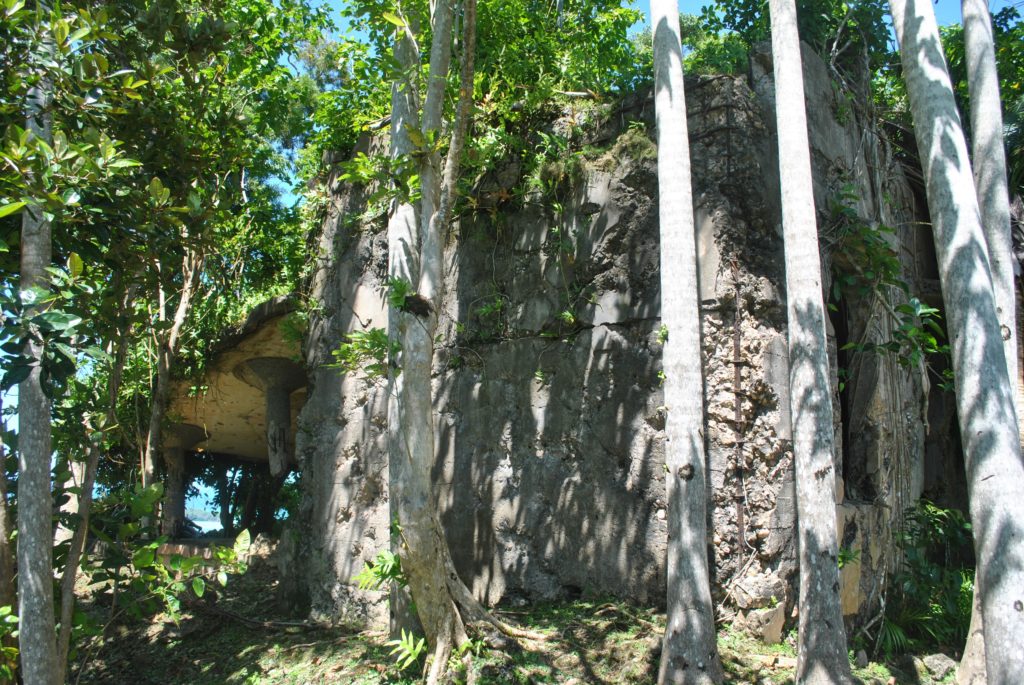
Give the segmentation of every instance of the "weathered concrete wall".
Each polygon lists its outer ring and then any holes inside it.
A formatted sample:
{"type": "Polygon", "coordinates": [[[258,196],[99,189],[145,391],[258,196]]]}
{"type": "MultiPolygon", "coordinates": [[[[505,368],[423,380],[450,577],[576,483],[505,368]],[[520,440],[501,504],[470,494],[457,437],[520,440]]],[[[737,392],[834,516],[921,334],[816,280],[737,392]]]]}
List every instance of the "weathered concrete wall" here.
{"type": "MultiPolygon", "coordinates": [[[[663,471],[664,414],[660,378],[657,194],[651,97],[637,96],[592,121],[569,111],[552,129],[591,146],[589,152],[549,173],[546,188],[515,201],[509,191],[523,180],[517,159],[481,180],[447,253],[451,283],[442,311],[443,345],[435,360],[438,466],[434,474],[456,567],[478,595],[489,602],[558,598],[582,592],[607,593],[660,605],[664,594],[665,509],[663,471]]],[[[770,639],[777,637],[795,602],[795,520],[790,443],[784,280],[769,58],[754,55],[751,77],[703,78],[687,82],[700,263],[703,342],[711,504],[709,545],[718,605],[770,639]]],[[[328,618],[382,617],[384,598],[353,590],[347,581],[388,544],[386,394],[382,384],[324,366],[347,332],[386,325],[383,284],[387,257],[381,215],[367,217],[360,191],[333,185],[310,296],[323,307],[314,312],[305,356],[312,380],[297,437],[305,507],[286,544],[314,613],[328,618]]],[[[924,448],[921,372],[874,355],[856,360],[858,377],[841,392],[834,372],[837,437],[847,439],[836,459],[857,484],[838,491],[841,544],[859,556],[843,568],[844,614],[865,620],[875,608],[891,553],[890,520],[920,491],[924,448]]],[[[882,141],[862,131],[855,111],[845,113],[823,65],[814,58],[806,69],[819,208],[845,184],[858,188],[857,212],[866,220],[901,227],[893,239],[898,250],[913,248],[914,198],[882,141]]],[[[848,335],[885,339],[887,322],[867,300],[850,304],[831,353],[836,364],[848,335]]],[[[830,264],[827,210],[821,210],[824,262],[830,264]]]]}

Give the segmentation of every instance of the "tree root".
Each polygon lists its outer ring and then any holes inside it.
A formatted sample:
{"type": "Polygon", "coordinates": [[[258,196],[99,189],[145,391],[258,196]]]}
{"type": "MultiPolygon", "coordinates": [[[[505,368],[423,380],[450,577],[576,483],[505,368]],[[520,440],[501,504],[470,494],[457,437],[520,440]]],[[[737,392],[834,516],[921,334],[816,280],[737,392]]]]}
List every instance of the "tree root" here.
{"type": "Polygon", "coordinates": [[[516,627],[499,619],[491,612],[485,609],[482,605],[471,593],[455,572],[453,568],[449,568],[447,577],[449,590],[456,604],[460,608],[465,620],[469,623],[489,625],[508,637],[536,641],[547,641],[548,635],[538,632],[516,627]]]}
{"type": "MultiPolygon", "coordinates": [[[[435,685],[451,681],[454,675],[451,671],[451,661],[458,648],[469,641],[467,626],[493,629],[508,637],[521,640],[544,641],[550,637],[545,634],[516,627],[496,617],[474,597],[455,571],[449,555],[445,555],[446,583],[451,607],[438,631],[436,640],[426,667],[425,682],[429,685],[435,685]]],[[[460,658],[469,684],[475,681],[471,666],[471,654],[467,653],[460,658]]]]}

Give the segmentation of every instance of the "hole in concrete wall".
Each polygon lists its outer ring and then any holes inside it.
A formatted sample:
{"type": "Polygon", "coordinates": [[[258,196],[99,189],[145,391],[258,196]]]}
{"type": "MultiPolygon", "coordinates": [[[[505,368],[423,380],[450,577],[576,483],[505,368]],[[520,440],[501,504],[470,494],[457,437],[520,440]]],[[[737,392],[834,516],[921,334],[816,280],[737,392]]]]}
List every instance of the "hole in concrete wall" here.
{"type": "Polygon", "coordinates": [[[940,388],[939,380],[948,367],[948,358],[942,355],[929,355],[928,360],[932,384],[928,394],[927,420],[928,428],[925,440],[923,496],[943,508],[954,508],[964,512],[968,511],[966,476],[954,393],[940,388]]]}
{"type": "Polygon", "coordinates": [[[865,359],[855,360],[856,351],[842,348],[851,340],[850,310],[848,306],[848,298],[843,296],[829,308],[830,321],[835,335],[836,350],[840,389],[839,396],[841,423],[841,437],[840,454],[841,468],[846,500],[871,501],[877,494],[876,484],[868,468],[867,456],[876,440],[874,432],[859,426],[855,429],[854,402],[853,395],[859,383],[871,383],[871,379],[857,377],[859,372],[869,370],[869,364],[864,364],[865,359]]]}
{"type": "Polygon", "coordinates": [[[841,422],[841,451],[840,458],[842,466],[841,474],[845,483],[850,481],[849,449],[850,429],[849,385],[847,375],[850,368],[850,351],[843,349],[849,339],[849,330],[847,322],[847,307],[845,298],[841,298],[838,302],[833,302],[827,310],[835,335],[837,354],[837,367],[840,389],[839,394],[841,422]]]}

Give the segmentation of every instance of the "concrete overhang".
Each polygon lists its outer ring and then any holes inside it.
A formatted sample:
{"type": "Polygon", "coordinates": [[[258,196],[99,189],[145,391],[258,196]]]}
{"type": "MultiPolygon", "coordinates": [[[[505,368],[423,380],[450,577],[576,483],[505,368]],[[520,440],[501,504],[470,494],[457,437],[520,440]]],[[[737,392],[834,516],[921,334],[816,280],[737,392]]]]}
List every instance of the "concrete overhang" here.
{"type": "MultiPolygon", "coordinates": [[[[174,423],[190,424],[205,430],[206,439],[195,443],[192,449],[231,456],[255,462],[269,462],[267,415],[269,387],[277,400],[278,414],[288,416],[288,431],[277,431],[277,440],[286,443],[277,449],[279,462],[281,449],[293,455],[296,417],[305,401],[305,373],[302,366],[299,341],[285,333],[283,323],[295,307],[294,300],[281,296],[260,305],[253,310],[242,325],[228,331],[217,345],[202,378],[176,382],[172,389],[169,418],[174,423]],[[289,400],[281,410],[282,395],[289,400]]],[[[274,471],[279,474],[287,465],[278,463],[274,471]]]]}

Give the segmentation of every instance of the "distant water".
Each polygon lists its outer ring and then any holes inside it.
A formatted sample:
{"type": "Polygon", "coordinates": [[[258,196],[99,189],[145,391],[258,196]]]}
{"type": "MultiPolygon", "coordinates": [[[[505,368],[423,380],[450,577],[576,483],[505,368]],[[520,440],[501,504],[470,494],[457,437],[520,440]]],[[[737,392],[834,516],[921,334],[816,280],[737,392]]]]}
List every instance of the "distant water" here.
{"type": "Polygon", "coordinates": [[[222,530],[222,526],[219,521],[209,520],[196,520],[192,522],[201,529],[205,533],[217,530],[222,530]]]}

